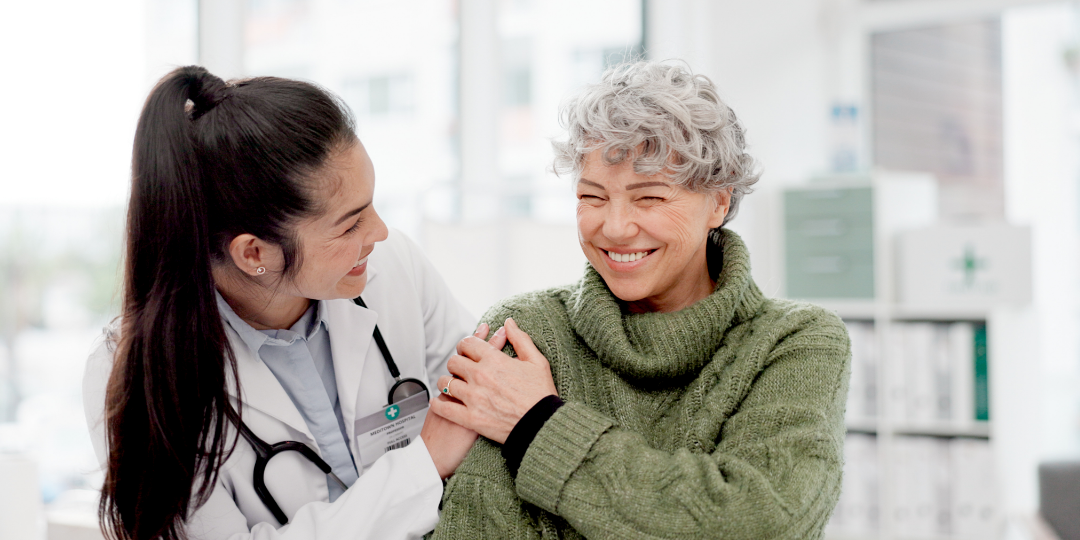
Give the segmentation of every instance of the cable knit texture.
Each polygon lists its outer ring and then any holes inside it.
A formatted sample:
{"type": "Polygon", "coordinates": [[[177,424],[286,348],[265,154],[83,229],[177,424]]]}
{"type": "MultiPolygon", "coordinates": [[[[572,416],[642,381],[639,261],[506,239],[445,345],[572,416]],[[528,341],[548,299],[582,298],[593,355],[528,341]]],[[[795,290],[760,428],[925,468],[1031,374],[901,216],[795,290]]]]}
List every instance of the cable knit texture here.
{"type": "Polygon", "coordinates": [[[675,313],[629,314],[591,266],[578,284],[516,296],[491,309],[483,319],[495,328],[511,315],[549,360],[560,397],[567,402],[544,424],[526,453],[515,481],[509,473],[496,443],[481,438],[446,487],[441,519],[432,537],[439,539],[675,539],[818,539],[840,495],[844,418],[851,351],[845,327],[837,316],[813,305],[765,298],[750,278],[749,254],[738,235],[726,230],[720,238],[725,260],[713,295],[675,313]]]}

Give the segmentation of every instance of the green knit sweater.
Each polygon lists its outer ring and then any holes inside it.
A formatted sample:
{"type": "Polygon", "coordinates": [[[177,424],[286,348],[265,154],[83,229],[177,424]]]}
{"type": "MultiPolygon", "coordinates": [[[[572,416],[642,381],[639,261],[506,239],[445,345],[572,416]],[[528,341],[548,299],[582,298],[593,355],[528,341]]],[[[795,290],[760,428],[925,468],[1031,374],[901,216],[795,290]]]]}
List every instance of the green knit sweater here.
{"type": "Polygon", "coordinates": [[[527,451],[515,480],[510,476],[497,444],[482,437],[449,481],[434,539],[646,538],[819,539],[839,496],[850,351],[846,330],[838,316],[812,305],[765,298],[750,278],[749,254],[738,235],[725,230],[721,240],[725,260],[714,294],[676,313],[628,314],[591,267],[578,284],[513,297],[491,309],[483,319],[495,328],[511,315],[550,362],[558,393],[566,403],[544,425],[527,451]]]}

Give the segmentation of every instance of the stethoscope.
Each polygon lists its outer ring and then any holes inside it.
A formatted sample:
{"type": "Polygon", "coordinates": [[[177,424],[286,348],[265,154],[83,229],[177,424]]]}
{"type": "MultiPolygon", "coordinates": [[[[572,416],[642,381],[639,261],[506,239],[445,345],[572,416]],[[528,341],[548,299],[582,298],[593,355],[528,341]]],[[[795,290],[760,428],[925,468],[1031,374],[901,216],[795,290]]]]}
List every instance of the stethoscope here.
{"type": "MultiPolygon", "coordinates": [[[[251,446],[257,455],[253,473],[253,486],[259,498],[282,526],[288,523],[288,518],[274,499],[267,488],[264,479],[266,466],[271,458],[283,452],[295,451],[311,462],[344,490],[348,488],[342,480],[332,472],[331,466],[326,462],[312,449],[304,443],[296,441],[286,441],[270,444],[257,437],[241,420],[239,426],[240,434],[251,446]]],[[[388,393],[388,405],[422,393],[430,398],[429,391],[423,382],[414,378],[403,378],[387,346],[377,325],[374,329],[373,336],[389,370],[395,381],[388,393]]],[[[368,308],[361,298],[357,297],[353,301],[361,307],[368,308]]]]}

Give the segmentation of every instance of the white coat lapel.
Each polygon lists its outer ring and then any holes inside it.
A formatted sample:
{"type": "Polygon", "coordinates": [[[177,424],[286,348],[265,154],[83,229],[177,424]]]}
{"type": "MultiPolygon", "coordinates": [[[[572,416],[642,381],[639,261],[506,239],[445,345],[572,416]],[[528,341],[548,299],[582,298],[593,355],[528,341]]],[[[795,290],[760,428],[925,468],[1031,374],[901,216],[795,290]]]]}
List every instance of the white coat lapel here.
{"type": "MultiPolygon", "coordinates": [[[[373,333],[379,317],[374,311],[360,307],[351,300],[335,300],[324,302],[327,311],[327,323],[330,328],[330,342],[339,400],[347,432],[354,452],[354,421],[357,416],[357,407],[365,365],[371,361],[379,361],[380,357],[369,354],[375,347],[373,333]]],[[[374,277],[374,269],[369,261],[368,274],[368,286],[374,277]]],[[[385,383],[381,378],[371,383],[381,388],[385,383]]]]}
{"type": "MultiPolygon", "coordinates": [[[[265,364],[252,352],[240,337],[227,323],[226,330],[237,364],[237,369],[241,382],[240,390],[243,395],[239,398],[244,406],[260,411],[284,423],[307,437],[309,442],[316,442],[308,428],[307,424],[278,380],[265,364]]],[[[231,379],[232,375],[227,369],[229,380],[228,389],[231,396],[236,400],[236,386],[231,379]]]]}

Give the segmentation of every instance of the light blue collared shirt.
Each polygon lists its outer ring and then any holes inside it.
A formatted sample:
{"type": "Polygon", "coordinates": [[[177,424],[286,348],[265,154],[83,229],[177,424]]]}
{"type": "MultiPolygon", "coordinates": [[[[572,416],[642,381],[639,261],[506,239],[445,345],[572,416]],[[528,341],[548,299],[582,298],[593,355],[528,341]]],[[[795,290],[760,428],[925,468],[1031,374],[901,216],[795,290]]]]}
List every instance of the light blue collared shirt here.
{"type": "MultiPolygon", "coordinates": [[[[331,467],[333,471],[346,485],[351,486],[359,477],[348,443],[348,438],[337,390],[329,337],[329,326],[325,318],[327,311],[322,301],[314,302],[300,319],[288,330],[256,330],[238,316],[218,292],[217,299],[219,309],[226,321],[272,372],[296,406],[319,446],[321,456],[331,467]]],[[[331,503],[342,494],[343,490],[336,482],[328,481],[329,495],[331,503]]]]}

